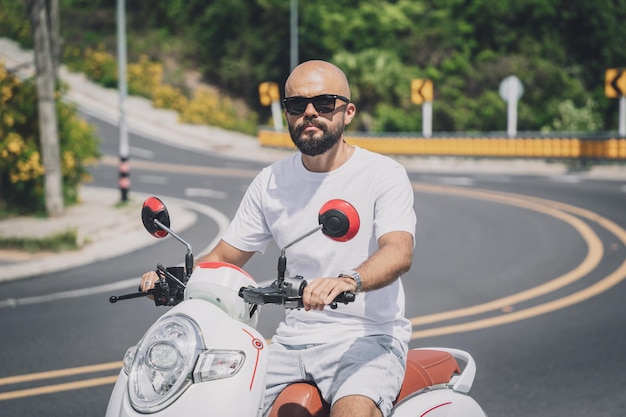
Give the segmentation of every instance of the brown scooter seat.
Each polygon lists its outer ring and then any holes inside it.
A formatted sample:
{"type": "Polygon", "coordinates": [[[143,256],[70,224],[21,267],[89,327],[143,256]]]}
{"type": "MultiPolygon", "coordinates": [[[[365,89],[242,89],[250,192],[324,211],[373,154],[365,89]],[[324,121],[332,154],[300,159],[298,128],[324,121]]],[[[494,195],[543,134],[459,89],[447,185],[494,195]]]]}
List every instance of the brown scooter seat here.
{"type": "MultiPolygon", "coordinates": [[[[454,375],[460,373],[460,367],[451,353],[437,350],[409,350],[407,357],[407,369],[401,389],[395,403],[400,401],[409,395],[426,387],[449,382],[454,375]]],[[[318,390],[314,385],[304,382],[290,385],[279,394],[270,412],[269,417],[328,417],[330,413],[330,406],[322,399],[318,390]]]]}

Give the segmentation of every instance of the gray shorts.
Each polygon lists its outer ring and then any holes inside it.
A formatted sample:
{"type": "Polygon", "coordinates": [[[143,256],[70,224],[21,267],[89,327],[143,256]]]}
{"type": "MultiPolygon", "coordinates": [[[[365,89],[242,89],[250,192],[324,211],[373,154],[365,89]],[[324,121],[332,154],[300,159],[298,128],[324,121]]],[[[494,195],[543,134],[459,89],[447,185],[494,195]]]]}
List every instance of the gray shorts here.
{"type": "Polygon", "coordinates": [[[282,345],[274,342],[269,345],[270,352],[265,397],[260,416],[265,416],[278,395],[287,385],[297,382],[311,382],[317,386],[326,402],[332,404],[344,396],[359,395],[368,397],[374,401],[385,417],[390,413],[393,402],[399,393],[405,372],[407,351],[407,346],[391,336],[385,335],[373,335],[354,339],[343,340],[331,343],[293,346],[282,345]]]}

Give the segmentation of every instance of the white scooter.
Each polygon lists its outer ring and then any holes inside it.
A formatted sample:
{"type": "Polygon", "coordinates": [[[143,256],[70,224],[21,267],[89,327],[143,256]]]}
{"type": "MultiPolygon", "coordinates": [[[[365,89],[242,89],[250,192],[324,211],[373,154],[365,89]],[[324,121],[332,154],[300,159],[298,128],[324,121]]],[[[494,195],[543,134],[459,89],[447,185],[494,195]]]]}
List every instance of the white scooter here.
{"type": "MultiPolygon", "coordinates": [[[[156,305],[173,306],[151,326],[137,345],[129,348],[124,357],[123,365],[108,404],[106,417],[153,415],[159,417],[176,416],[256,417],[263,397],[268,359],[268,347],[264,337],[255,329],[261,304],[277,304],[289,309],[302,308],[302,293],[307,283],[301,276],[285,277],[286,264],[285,249],[320,230],[331,239],[347,241],[359,231],[359,216],[350,204],[341,200],[331,200],[322,207],[319,216],[319,226],[282,249],[278,264],[278,277],[270,286],[260,287],[250,275],[236,266],[224,263],[202,263],[195,268],[191,246],[170,229],[170,219],[165,205],[155,196],[144,201],[142,212],[143,224],[152,235],[161,238],[170,234],[188,248],[184,267],[157,267],[158,281],[154,290],[110,297],[110,302],[153,295],[156,305]]],[[[468,394],[474,380],[476,365],[470,354],[461,350],[444,348],[409,350],[405,379],[391,415],[395,417],[485,417],[484,411],[468,394]],[[465,364],[462,372],[457,360],[465,364]]],[[[315,386],[303,382],[290,385],[277,398],[270,412],[270,417],[328,417],[330,410],[315,386]]],[[[342,293],[330,307],[337,308],[337,304],[354,301],[354,293],[342,293]]]]}

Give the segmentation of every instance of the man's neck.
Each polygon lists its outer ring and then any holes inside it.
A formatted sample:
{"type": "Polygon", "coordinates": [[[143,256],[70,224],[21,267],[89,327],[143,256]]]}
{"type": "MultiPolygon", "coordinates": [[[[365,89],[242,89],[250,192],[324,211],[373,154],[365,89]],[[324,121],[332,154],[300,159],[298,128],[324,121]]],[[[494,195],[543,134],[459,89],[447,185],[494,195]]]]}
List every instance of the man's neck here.
{"type": "Polygon", "coordinates": [[[312,156],[302,154],[302,161],[305,168],[310,171],[320,173],[333,171],[343,165],[351,156],[354,150],[354,146],[348,144],[341,139],[337,144],[323,154],[312,156]]]}

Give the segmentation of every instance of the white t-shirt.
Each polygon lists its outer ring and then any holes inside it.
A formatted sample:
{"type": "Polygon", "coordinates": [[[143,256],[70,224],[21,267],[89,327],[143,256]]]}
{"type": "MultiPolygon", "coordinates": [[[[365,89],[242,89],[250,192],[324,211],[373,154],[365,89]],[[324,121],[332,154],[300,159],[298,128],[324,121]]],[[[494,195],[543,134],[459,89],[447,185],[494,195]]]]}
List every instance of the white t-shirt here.
{"type": "MultiPolygon", "coordinates": [[[[223,238],[229,244],[243,251],[264,252],[272,238],[281,249],[317,226],[319,210],[330,199],[343,199],[355,206],[360,218],[360,228],[355,237],[347,242],[335,242],[319,232],[286,249],[287,265],[287,276],[301,275],[309,282],[318,277],[336,277],[341,273],[356,268],[378,250],[378,239],[387,232],[405,231],[415,236],[416,218],[413,206],[413,191],[404,167],[392,159],[357,147],[346,163],[331,172],[317,173],[308,171],[302,163],[301,154],[297,153],[273,164],[260,172],[249,187],[232,222],[223,238]]],[[[328,307],[321,311],[287,310],[285,321],[280,324],[274,337],[277,342],[294,345],[326,342],[340,338],[377,334],[389,334],[408,344],[411,332],[410,322],[405,318],[405,299],[401,280],[397,279],[387,287],[358,294],[355,302],[347,305],[341,304],[334,311],[328,307]]]]}

